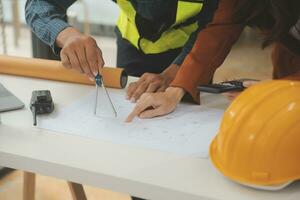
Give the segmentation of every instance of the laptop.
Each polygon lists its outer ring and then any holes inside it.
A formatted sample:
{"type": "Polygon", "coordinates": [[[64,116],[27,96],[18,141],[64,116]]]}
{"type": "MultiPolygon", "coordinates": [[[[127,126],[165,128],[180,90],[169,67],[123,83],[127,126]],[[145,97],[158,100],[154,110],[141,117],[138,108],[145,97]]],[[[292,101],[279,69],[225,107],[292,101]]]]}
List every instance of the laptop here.
{"type": "Polygon", "coordinates": [[[2,112],[14,110],[21,109],[25,106],[23,102],[21,101],[15,96],[10,92],[0,83],[0,112],[2,112]]]}

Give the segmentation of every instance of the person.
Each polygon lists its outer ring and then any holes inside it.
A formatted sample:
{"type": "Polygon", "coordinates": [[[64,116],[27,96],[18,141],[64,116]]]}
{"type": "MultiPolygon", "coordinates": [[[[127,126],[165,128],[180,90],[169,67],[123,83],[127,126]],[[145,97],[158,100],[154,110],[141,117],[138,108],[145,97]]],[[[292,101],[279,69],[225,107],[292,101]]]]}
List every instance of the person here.
{"type": "MultiPolygon", "coordinates": [[[[212,22],[205,27],[198,35],[194,46],[191,51],[186,57],[183,63],[177,73],[175,78],[165,92],[151,93],[146,93],[141,96],[134,109],[128,116],[126,120],[128,122],[132,121],[136,116],[143,118],[150,118],[167,114],[173,112],[185,94],[190,95],[196,103],[200,103],[200,98],[196,86],[209,83],[213,76],[215,71],[223,62],[229,53],[231,48],[238,39],[245,26],[249,26],[259,28],[265,36],[263,47],[273,44],[272,60],[273,62],[273,79],[293,79],[300,80],[300,1],[296,0],[220,0],[218,8],[215,12],[212,22]]],[[[237,94],[231,96],[233,97],[237,95],[237,94]]]]}
{"type": "MultiPolygon", "coordinates": [[[[135,76],[143,76],[136,82],[131,84],[127,91],[127,98],[134,102],[139,98],[142,93],[146,92],[164,91],[174,77],[185,57],[192,48],[198,32],[202,30],[211,19],[218,4],[218,0],[211,0],[207,1],[201,0],[150,0],[146,1],[132,0],[114,0],[120,8],[120,15],[118,21],[116,30],[117,40],[117,66],[124,68],[128,75],[135,76]]],[[[101,49],[96,42],[91,36],[82,34],[75,28],[71,26],[65,21],[66,17],[66,10],[77,0],[27,0],[25,8],[26,20],[33,32],[40,39],[51,47],[55,54],[59,54],[63,65],[67,68],[74,69],[86,75],[93,81],[98,72],[104,66],[104,62],[101,49]]],[[[138,200],[138,198],[134,197],[132,198],[138,200]]]]}
{"type": "MultiPolygon", "coordinates": [[[[147,1],[129,0],[114,0],[120,8],[120,15],[118,21],[116,30],[117,40],[117,66],[124,68],[128,75],[135,76],[143,76],[137,82],[131,83],[127,91],[127,98],[134,102],[139,98],[142,93],[146,92],[164,91],[174,77],[182,62],[187,54],[191,49],[198,33],[210,21],[217,6],[218,0],[202,1],[204,0],[151,0],[147,1]]],[[[65,67],[75,69],[79,72],[86,74],[92,81],[99,68],[103,67],[104,63],[101,50],[94,39],[90,36],[85,35],[79,32],[76,28],[72,27],[65,21],[66,15],[66,10],[77,0],[27,0],[25,8],[26,21],[31,26],[32,30],[40,39],[51,47],[56,54],[60,54],[61,60],[65,67]]]]}

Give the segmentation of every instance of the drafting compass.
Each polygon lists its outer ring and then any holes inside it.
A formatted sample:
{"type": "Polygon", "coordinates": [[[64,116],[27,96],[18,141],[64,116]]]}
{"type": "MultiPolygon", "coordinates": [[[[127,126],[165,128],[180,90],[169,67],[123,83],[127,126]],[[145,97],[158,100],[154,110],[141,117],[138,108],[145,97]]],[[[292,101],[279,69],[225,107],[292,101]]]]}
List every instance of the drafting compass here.
{"type": "Polygon", "coordinates": [[[110,97],[108,92],[104,84],[102,76],[98,73],[95,78],[96,86],[96,93],[94,109],[94,114],[97,115],[98,101],[98,99],[100,87],[104,90],[105,96],[106,96],[113,111],[114,116],[117,117],[117,113],[115,108],[110,97]]]}

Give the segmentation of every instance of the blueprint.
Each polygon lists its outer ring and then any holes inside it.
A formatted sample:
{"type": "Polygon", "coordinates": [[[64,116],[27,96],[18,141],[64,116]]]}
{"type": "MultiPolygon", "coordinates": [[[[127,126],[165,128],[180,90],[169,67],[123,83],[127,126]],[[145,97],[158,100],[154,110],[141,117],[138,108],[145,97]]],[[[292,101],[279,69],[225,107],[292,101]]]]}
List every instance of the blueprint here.
{"type": "Polygon", "coordinates": [[[201,106],[192,104],[180,104],[174,112],[168,115],[151,119],[141,119],[137,118],[131,123],[125,123],[126,116],[132,111],[134,104],[124,99],[125,93],[123,90],[109,89],[109,92],[118,114],[116,118],[113,114],[111,114],[110,106],[104,97],[99,98],[97,115],[94,114],[94,109],[95,93],[90,94],[75,102],[65,107],[56,107],[55,112],[50,115],[41,117],[39,121],[39,128],[46,129],[62,133],[76,135],[116,143],[157,150],[176,154],[193,156],[205,158],[208,156],[208,151],[211,140],[217,133],[224,110],[223,100],[218,102],[218,98],[208,99],[207,103],[201,106]]]}

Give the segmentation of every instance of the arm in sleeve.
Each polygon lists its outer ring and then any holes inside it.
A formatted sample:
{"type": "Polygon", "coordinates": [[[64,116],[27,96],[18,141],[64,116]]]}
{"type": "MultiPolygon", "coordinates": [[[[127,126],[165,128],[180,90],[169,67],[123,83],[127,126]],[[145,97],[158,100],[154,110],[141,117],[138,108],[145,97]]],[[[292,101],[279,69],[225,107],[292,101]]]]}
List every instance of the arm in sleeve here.
{"type": "Polygon", "coordinates": [[[217,7],[218,3],[219,0],[211,0],[206,2],[203,9],[199,15],[198,18],[198,29],[190,35],[189,39],[183,47],[182,51],[172,63],[180,66],[183,62],[185,58],[189,53],[192,49],[196,40],[198,33],[205,28],[208,23],[211,22],[212,19],[215,11],[217,7]]]}
{"type": "Polygon", "coordinates": [[[54,53],[58,54],[60,50],[56,45],[56,38],[59,33],[66,28],[70,26],[66,21],[66,12],[67,8],[73,4],[77,0],[27,0],[25,8],[25,16],[27,24],[29,25],[33,33],[40,39],[48,45],[53,49],[54,53]]]}
{"type": "Polygon", "coordinates": [[[291,80],[300,81],[300,70],[295,73],[288,76],[282,78],[282,79],[287,80],[291,80]]]}
{"type": "Polygon", "coordinates": [[[278,42],[273,44],[272,58],[273,70],[273,79],[277,79],[296,80],[300,81],[300,54],[291,50],[284,44],[280,42],[278,42]]]}
{"type": "Polygon", "coordinates": [[[237,24],[233,23],[233,16],[235,4],[237,0],[220,0],[219,3],[218,8],[215,13],[212,21],[208,26],[198,33],[197,39],[190,53],[186,57],[177,74],[170,86],[183,88],[186,92],[192,96],[194,100],[198,103],[200,102],[199,95],[197,88],[198,85],[209,83],[213,76],[216,69],[222,64],[229,53],[233,45],[238,39],[244,27],[244,24],[237,24]]]}

